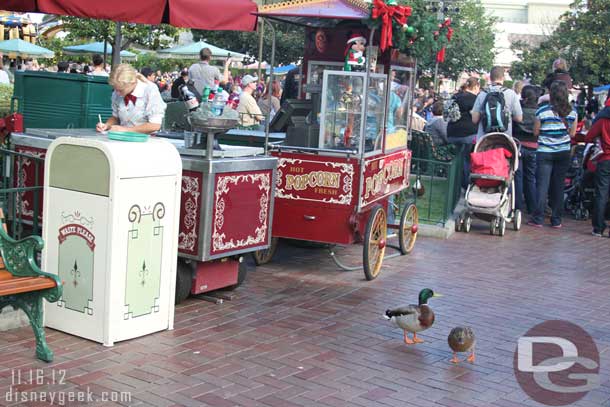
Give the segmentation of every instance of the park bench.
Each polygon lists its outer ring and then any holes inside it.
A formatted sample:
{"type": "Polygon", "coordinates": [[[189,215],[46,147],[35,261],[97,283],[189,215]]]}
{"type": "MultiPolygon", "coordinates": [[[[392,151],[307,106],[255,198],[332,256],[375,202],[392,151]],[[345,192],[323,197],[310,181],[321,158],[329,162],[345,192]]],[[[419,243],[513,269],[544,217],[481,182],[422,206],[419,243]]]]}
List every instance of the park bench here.
{"type": "Polygon", "coordinates": [[[23,310],[27,316],[33,329],[36,341],[36,356],[46,362],[51,362],[53,358],[53,353],[47,345],[43,325],[43,298],[50,302],[55,302],[62,296],[62,286],[58,276],[41,271],[36,264],[36,253],[42,249],[44,244],[41,238],[37,236],[30,236],[18,241],[11,238],[8,234],[2,209],[0,209],[0,221],[2,225],[0,229],[0,310],[10,305],[15,309],[19,308],[23,310]]]}
{"type": "Polygon", "coordinates": [[[414,159],[412,163],[412,168],[411,172],[414,174],[439,176],[446,177],[446,166],[442,165],[436,166],[430,165],[429,161],[442,162],[446,163],[452,161],[456,156],[459,150],[454,144],[442,145],[436,145],[433,140],[430,134],[422,131],[412,130],[412,137],[410,147],[414,159]],[[435,167],[435,171],[431,171],[432,167],[435,167]]]}

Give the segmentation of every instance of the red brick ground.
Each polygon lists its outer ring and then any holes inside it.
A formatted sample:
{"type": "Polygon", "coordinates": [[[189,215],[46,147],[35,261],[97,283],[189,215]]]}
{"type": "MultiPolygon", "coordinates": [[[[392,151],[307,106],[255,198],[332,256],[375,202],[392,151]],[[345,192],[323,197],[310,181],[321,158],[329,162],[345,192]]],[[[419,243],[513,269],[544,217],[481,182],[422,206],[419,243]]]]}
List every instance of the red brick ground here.
{"type": "MultiPolygon", "coordinates": [[[[361,272],[339,272],[323,250],[300,248],[283,244],[273,264],[257,268],[236,292],[236,299],[218,306],[192,298],[177,308],[176,329],[121,343],[109,348],[47,328],[47,337],[56,355],[55,363],[47,365],[34,359],[34,339],[28,327],[0,333],[0,404],[12,404],[3,399],[12,381],[11,370],[43,369],[49,379],[52,370],[66,369],[66,381],[30,389],[59,393],[89,389],[96,396],[107,390],[131,392],[131,402],[122,405],[165,406],[307,406],[488,407],[536,406],[519,387],[513,375],[512,360],[517,338],[535,324],[551,319],[566,319],[583,326],[595,339],[602,356],[602,386],[574,405],[586,407],[610,407],[610,240],[591,237],[588,223],[567,222],[563,230],[525,228],[519,234],[509,230],[504,238],[488,236],[487,226],[476,222],[470,235],[459,234],[448,240],[420,239],[412,255],[386,261],[380,278],[366,283],[361,272]],[[438,317],[433,327],[421,335],[427,342],[410,348],[402,343],[402,332],[380,318],[386,308],[415,301],[420,288],[430,287],[446,296],[430,302],[438,317]],[[446,337],[451,327],[462,324],[472,325],[478,337],[478,363],[451,366],[446,337]]],[[[345,262],[360,262],[361,245],[341,250],[345,262]]],[[[117,405],[101,402],[94,405],[117,405]]]]}

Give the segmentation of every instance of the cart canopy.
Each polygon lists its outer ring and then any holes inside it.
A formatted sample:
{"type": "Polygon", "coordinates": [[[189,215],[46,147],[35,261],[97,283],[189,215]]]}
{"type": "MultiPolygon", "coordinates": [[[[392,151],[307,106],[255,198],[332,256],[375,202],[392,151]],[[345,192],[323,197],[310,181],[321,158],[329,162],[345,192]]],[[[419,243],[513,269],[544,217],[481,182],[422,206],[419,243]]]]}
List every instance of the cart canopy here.
{"type": "Polygon", "coordinates": [[[156,25],[166,23],[174,26],[208,30],[226,30],[253,31],[256,27],[256,16],[257,6],[252,0],[134,0],[130,1],[118,0],[107,0],[99,2],[76,0],[3,0],[1,8],[5,10],[24,12],[35,12],[127,22],[156,25]]]}
{"type": "Polygon", "coordinates": [[[363,20],[369,16],[369,4],[362,0],[304,0],[296,2],[283,2],[274,4],[259,6],[258,16],[298,25],[321,27],[330,27],[336,25],[339,20],[363,20]]]}

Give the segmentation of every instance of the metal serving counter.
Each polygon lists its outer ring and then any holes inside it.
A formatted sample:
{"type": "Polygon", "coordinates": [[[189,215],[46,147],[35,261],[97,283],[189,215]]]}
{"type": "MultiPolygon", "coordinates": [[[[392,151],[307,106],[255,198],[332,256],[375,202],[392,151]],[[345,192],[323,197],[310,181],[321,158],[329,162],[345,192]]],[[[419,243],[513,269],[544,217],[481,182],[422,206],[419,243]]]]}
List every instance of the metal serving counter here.
{"type": "MultiPolygon", "coordinates": [[[[183,166],[180,212],[179,245],[179,256],[194,260],[203,261],[227,257],[268,247],[271,237],[271,220],[273,216],[274,189],[277,163],[277,158],[263,155],[264,149],[259,147],[221,145],[222,150],[215,150],[212,160],[205,158],[206,149],[184,148],[184,140],[169,140],[181,155],[183,166]]],[[[18,152],[44,158],[48,147],[55,138],[66,136],[81,138],[101,135],[92,129],[30,129],[25,133],[12,133],[11,138],[12,148],[18,152]]],[[[34,166],[26,163],[19,169],[20,177],[14,181],[15,186],[34,186],[34,166]]],[[[19,210],[24,219],[32,220],[31,192],[25,192],[20,198],[19,210]]],[[[38,176],[41,184],[44,176],[42,171],[38,176]]]]}
{"type": "MultiPolygon", "coordinates": [[[[57,138],[66,136],[79,138],[84,137],[99,136],[100,134],[93,129],[87,128],[81,129],[29,129],[24,133],[17,133],[21,135],[32,136],[31,146],[36,147],[42,145],[46,145],[50,144],[37,140],[44,139],[53,140],[57,138]]],[[[221,144],[219,149],[213,150],[213,158],[231,158],[260,155],[264,153],[264,148],[257,147],[221,144]]],[[[174,133],[160,132],[159,137],[165,138],[173,144],[181,155],[204,157],[206,156],[205,141],[202,145],[203,149],[195,146],[188,148],[185,145],[184,136],[193,134],[188,132],[174,133]]]]}

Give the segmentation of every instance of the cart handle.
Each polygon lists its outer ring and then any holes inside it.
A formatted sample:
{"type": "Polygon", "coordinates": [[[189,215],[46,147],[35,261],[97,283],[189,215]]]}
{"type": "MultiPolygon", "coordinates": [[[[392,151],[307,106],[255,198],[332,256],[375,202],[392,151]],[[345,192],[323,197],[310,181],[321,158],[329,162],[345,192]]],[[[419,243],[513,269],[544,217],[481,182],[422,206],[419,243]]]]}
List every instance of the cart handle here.
{"type": "Polygon", "coordinates": [[[316,153],[314,154],[323,153],[329,153],[345,155],[349,157],[353,155],[357,155],[358,152],[355,150],[347,150],[325,149],[307,147],[289,146],[270,146],[273,151],[277,150],[280,154],[284,150],[307,152],[316,153]]]}

